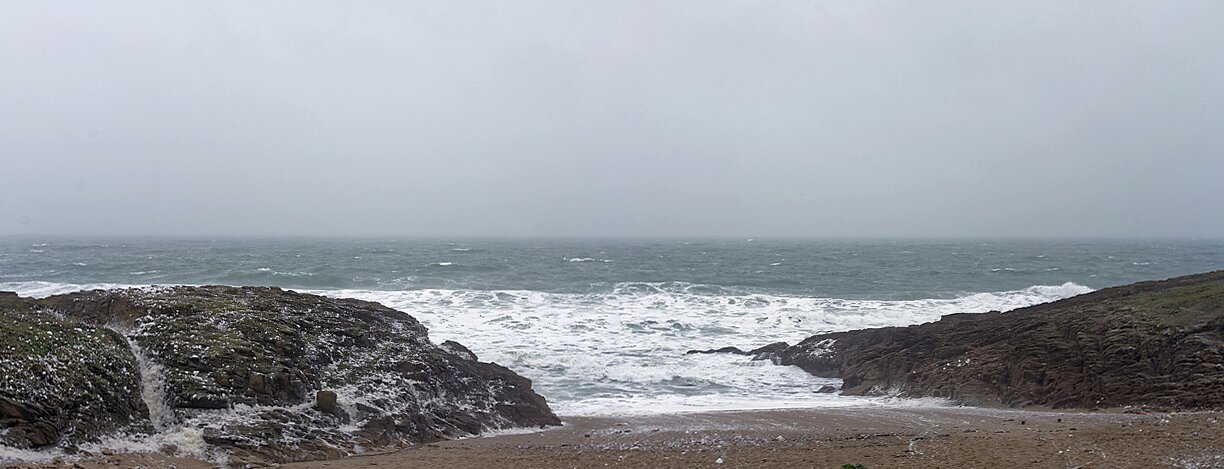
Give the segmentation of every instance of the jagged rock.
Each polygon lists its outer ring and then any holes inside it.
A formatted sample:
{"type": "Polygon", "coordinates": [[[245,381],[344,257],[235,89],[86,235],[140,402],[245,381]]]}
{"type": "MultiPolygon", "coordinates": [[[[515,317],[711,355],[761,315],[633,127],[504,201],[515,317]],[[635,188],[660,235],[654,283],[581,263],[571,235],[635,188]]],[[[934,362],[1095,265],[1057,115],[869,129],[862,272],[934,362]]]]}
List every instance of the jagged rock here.
{"type": "Polygon", "coordinates": [[[33,301],[20,299],[12,292],[0,292],[0,444],[21,448],[38,448],[59,443],[72,444],[93,440],[105,434],[123,429],[147,430],[148,412],[140,397],[139,376],[135,359],[124,338],[113,331],[41,312],[33,301]]]}
{"type": "Polygon", "coordinates": [[[837,391],[837,387],[830,385],[824,385],[813,392],[820,393],[833,393],[837,391]]]}
{"type": "Polygon", "coordinates": [[[749,355],[753,356],[752,360],[764,360],[776,358],[777,353],[790,347],[786,342],[777,342],[748,351],[745,351],[737,347],[731,346],[716,349],[698,350],[688,350],[685,355],[700,354],[715,354],[726,353],[740,355],[749,355]]]}
{"type": "Polygon", "coordinates": [[[843,394],[860,395],[891,393],[912,397],[941,396],[968,404],[1094,408],[1143,404],[1164,409],[1224,409],[1224,271],[1214,272],[1110,288],[1072,298],[1002,313],[948,315],[933,323],[815,335],[776,354],[775,363],[798,366],[816,376],[843,378],[843,394]]]}
{"type": "MultiPolygon", "coordinates": [[[[532,391],[530,381],[497,364],[476,362],[476,355],[453,341],[438,347],[428,340],[425,328],[411,316],[375,303],[302,294],[274,288],[208,286],[204,287],[167,287],[81,292],[47,298],[38,302],[74,320],[117,327],[158,367],[166,403],[176,424],[203,427],[205,441],[223,448],[237,461],[287,461],[333,457],[356,444],[371,446],[407,441],[422,442],[474,434],[490,429],[560,424],[542,397],[532,391]]],[[[123,336],[110,332],[112,339],[123,341],[123,336]]]]}
{"type": "Polygon", "coordinates": [[[716,349],[700,350],[690,350],[685,353],[688,354],[705,354],[728,353],[740,355],[748,355],[749,353],[742,350],[737,347],[731,346],[716,349]]]}
{"type": "Polygon", "coordinates": [[[783,351],[789,348],[789,344],[786,342],[775,342],[759,348],[749,351],[748,354],[753,355],[753,360],[770,360],[774,359],[783,351]]]}

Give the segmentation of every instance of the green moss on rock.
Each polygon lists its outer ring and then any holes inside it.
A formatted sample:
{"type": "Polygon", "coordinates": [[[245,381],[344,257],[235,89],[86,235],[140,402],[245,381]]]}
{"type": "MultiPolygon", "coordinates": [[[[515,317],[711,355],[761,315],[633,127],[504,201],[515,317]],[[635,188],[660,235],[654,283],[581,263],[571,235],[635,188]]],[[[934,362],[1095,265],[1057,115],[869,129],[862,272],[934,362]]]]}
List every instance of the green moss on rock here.
{"type": "Polygon", "coordinates": [[[178,422],[203,428],[205,441],[225,448],[234,456],[277,461],[331,457],[358,442],[366,446],[403,441],[426,441],[478,433],[487,429],[560,424],[543,399],[532,391],[530,381],[496,364],[481,363],[461,346],[440,347],[429,341],[425,328],[411,316],[375,303],[302,294],[275,288],[209,286],[156,288],[83,292],[48,298],[43,303],[72,318],[120,327],[161,370],[166,400],[178,422]],[[338,409],[316,410],[315,396],[324,390],[336,392],[338,409]]]}
{"type": "Polygon", "coordinates": [[[39,311],[32,301],[7,296],[0,299],[0,430],[0,443],[21,448],[36,448],[59,443],[72,444],[89,440],[126,427],[144,428],[148,410],[140,399],[139,374],[134,357],[123,337],[113,331],[39,311]]]}

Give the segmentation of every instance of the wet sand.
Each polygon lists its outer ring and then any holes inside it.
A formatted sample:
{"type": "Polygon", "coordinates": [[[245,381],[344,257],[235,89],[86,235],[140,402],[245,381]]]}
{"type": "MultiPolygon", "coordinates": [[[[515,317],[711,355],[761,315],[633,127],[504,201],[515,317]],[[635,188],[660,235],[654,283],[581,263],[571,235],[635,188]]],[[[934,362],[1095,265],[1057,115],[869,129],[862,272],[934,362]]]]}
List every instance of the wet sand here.
{"type": "MultiPolygon", "coordinates": [[[[865,468],[1034,467],[1172,467],[1203,468],[1224,467],[1224,413],[1138,414],[1115,412],[1061,412],[953,407],[924,407],[920,408],[864,408],[745,411],[603,418],[567,418],[565,426],[533,433],[509,434],[440,442],[334,460],[287,464],[282,467],[307,469],[360,467],[399,468],[453,468],[720,467],[793,467],[838,468],[845,464],[862,464],[865,468]]],[[[207,467],[198,461],[173,460],[147,455],[113,455],[82,462],[84,467],[207,467]]]]}
{"type": "Polygon", "coordinates": [[[343,460],[289,464],[292,468],[399,467],[491,468],[500,467],[562,468],[603,467],[798,467],[839,468],[845,464],[861,464],[870,469],[896,467],[1224,467],[1224,413],[1165,414],[1129,414],[1113,412],[1052,412],[959,408],[848,409],[750,411],[615,418],[570,418],[565,427],[531,434],[506,435],[444,442],[408,448],[392,453],[353,457],[343,460]]]}

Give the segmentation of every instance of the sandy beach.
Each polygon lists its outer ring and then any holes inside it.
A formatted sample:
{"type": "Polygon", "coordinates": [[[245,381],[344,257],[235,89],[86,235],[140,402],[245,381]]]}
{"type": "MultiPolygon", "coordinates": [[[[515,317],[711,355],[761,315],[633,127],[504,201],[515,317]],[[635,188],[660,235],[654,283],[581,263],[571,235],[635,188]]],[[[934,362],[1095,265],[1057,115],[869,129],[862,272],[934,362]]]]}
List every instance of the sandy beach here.
{"type": "Polygon", "coordinates": [[[1161,414],[1132,414],[1116,412],[1053,412],[958,408],[846,409],[749,411],[614,418],[571,418],[563,428],[534,433],[458,440],[407,448],[400,451],[341,460],[290,464],[285,467],[306,468],[370,467],[538,467],[561,468],[609,466],[614,467],[796,467],[839,468],[845,464],[860,464],[868,468],[916,467],[1224,467],[1224,429],[1219,424],[1221,413],[1161,414]]]}
{"type": "MultiPolygon", "coordinates": [[[[564,427],[529,433],[503,434],[390,449],[336,460],[303,462],[281,466],[300,469],[357,467],[434,468],[724,467],[790,467],[839,468],[846,464],[862,464],[865,468],[1030,467],[1168,467],[1205,468],[1224,467],[1224,413],[1124,413],[1119,411],[1065,412],[954,407],[799,409],[632,416],[616,418],[566,418],[564,427]]],[[[151,455],[110,455],[60,466],[105,467],[208,467],[204,462],[151,455]]]]}

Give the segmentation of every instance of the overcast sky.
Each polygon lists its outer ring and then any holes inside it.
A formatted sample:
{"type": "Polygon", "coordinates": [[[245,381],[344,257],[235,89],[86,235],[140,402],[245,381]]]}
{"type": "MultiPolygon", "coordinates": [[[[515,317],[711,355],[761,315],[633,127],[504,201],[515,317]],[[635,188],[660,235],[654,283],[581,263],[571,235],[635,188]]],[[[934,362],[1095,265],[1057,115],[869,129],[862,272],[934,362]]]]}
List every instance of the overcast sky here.
{"type": "Polygon", "coordinates": [[[5,1],[0,6],[0,234],[499,236],[1066,237],[1224,237],[1224,1],[1083,2],[1049,1],[822,2],[818,1],[528,2],[323,2],[5,1]]]}

